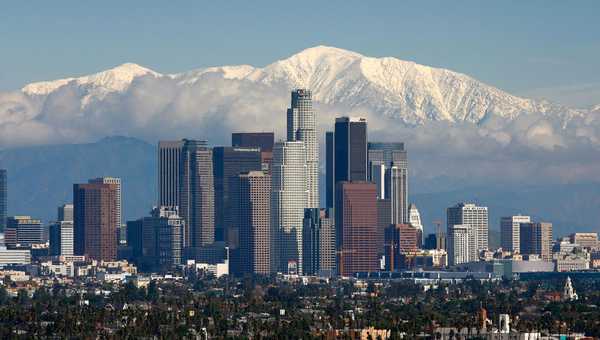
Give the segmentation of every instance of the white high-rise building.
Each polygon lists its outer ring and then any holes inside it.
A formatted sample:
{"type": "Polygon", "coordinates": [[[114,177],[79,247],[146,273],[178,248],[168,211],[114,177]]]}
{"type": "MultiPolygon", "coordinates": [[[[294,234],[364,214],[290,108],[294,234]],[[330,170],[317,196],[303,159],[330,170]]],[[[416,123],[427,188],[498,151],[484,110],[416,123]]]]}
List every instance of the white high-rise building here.
{"type": "Polygon", "coordinates": [[[422,232],[423,232],[423,225],[422,225],[420,213],[415,204],[410,204],[408,209],[409,215],[409,224],[416,228],[422,232]]]}
{"type": "Polygon", "coordinates": [[[89,180],[89,183],[94,184],[113,184],[117,186],[117,207],[116,220],[115,222],[117,230],[120,230],[122,223],[122,200],[121,179],[116,177],[102,177],[98,178],[89,180]]]}
{"type": "Polygon", "coordinates": [[[471,248],[472,244],[471,240],[473,236],[473,228],[468,225],[453,225],[448,227],[447,234],[448,239],[447,241],[448,259],[449,265],[455,265],[470,262],[472,253],[471,248]]]}
{"type": "Polygon", "coordinates": [[[307,173],[306,178],[306,183],[309,194],[307,208],[319,208],[319,145],[317,137],[316,120],[316,114],[312,106],[312,94],[310,90],[306,89],[297,89],[291,92],[291,106],[287,111],[287,141],[302,141],[305,145],[307,173]]]}
{"type": "Polygon", "coordinates": [[[470,261],[477,261],[479,258],[479,251],[488,249],[488,208],[469,203],[460,203],[447,209],[447,227],[449,228],[455,225],[463,225],[468,226],[472,229],[469,240],[470,244],[470,261]]]}
{"type": "Polygon", "coordinates": [[[512,216],[502,217],[500,222],[501,236],[501,246],[503,250],[510,251],[514,253],[520,253],[520,223],[527,223],[531,222],[530,216],[516,215],[512,216]]]}
{"type": "Polygon", "coordinates": [[[288,272],[288,268],[296,267],[298,272],[302,274],[302,236],[304,209],[308,207],[309,191],[306,185],[307,169],[305,144],[300,141],[275,143],[273,150],[272,175],[271,215],[272,241],[272,271],[288,272]]]}

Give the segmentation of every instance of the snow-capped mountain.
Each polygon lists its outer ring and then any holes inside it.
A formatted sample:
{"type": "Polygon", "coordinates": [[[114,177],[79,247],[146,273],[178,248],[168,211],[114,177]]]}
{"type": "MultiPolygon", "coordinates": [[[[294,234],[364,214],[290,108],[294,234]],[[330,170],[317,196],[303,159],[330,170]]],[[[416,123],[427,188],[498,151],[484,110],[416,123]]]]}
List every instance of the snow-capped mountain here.
{"type": "Polygon", "coordinates": [[[318,46],[302,51],[286,59],[277,61],[263,68],[257,68],[248,65],[213,67],[176,74],[161,74],[130,62],[94,75],[28,84],[21,90],[25,95],[39,97],[47,96],[65,87],[74,87],[81,96],[81,109],[94,102],[102,101],[108,94],[126,92],[137,77],[146,76],[175,80],[180,87],[195,85],[201,87],[208,75],[226,80],[255,83],[266,87],[288,90],[292,88],[303,87],[312,89],[314,98],[319,103],[368,110],[382,116],[395,119],[406,124],[417,125],[429,121],[465,122],[478,123],[490,116],[498,116],[511,119],[523,113],[537,113],[557,115],[564,123],[572,117],[583,114],[581,111],[565,108],[545,102],[521,98],[480,82],[466,75],[444,69],[429,67],[391,57],[374,58],[334,47],[318,46]]]}

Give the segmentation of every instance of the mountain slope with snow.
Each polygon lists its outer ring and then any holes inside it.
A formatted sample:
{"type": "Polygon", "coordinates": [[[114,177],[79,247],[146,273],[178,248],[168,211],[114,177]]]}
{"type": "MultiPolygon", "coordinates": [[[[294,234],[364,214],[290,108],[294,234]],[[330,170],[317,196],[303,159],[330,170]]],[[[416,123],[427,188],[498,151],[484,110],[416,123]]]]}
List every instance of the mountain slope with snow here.
{"type": "Polygon", "coordinates": [[[316,102],[329,105],[341,105],[359,110],[368,110],[383,117],[392,118],[410,125],[419,125],[429,121],[467,122],[478,123],[492,115],[512,119],[522,114],[535,113],[558,115],[565,123],[572,117],[582,115],[581,111],[565,108],[545,102],[521,98],[480,82],[466,75],[443,69],[429,67],[391,57],[377,58],[367,57],[354,52],[327,46],[316,46],[302,51],[286,59],[277,61],[263,68],[256,68],[248,65],[213,67],[176,74],[161,74],[135,64],[127,63],[110,70],[88,76],[28,84],[21,91],[28,96],[44,97],[69,86],[80,92],[82,109],[91,103],[101,101],[109,94],[127,92],[134,80],[143,76],[176,81],[178,86],[202,86],[207,78],[247,82],[278,90],[305,87],[313,90],[313,96],[316,102]]]}

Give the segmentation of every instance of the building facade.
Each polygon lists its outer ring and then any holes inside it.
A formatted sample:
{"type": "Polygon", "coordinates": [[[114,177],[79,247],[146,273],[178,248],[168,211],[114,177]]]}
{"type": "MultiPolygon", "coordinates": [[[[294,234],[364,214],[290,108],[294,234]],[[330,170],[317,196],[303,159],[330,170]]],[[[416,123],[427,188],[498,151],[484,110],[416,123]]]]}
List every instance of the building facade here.
{"type": "Polygon", "coordinates": [[[479,257],[479,252],[488,249],[488,208],[470,203],[460,203],[447,209],[447,227],[449,228],[454,225],[459,225],[468,226],[473,230],[470,234],[470,249],[471,253],[470,257],[470,261],[477,261],[479,257]]]}
{"type": "Polygon", "coordinates": [[[117,231],[116,227],[118,199],[117,190],[117,185],[104,183],[88,183],[86,184],[75,184],[73,194],[74,216],[74,255],[85,255],[95,260],[113,261],[117,259],[117,231]]]}
{"type": "Polygon", "coordinates": [[[15,247],[18,245],[22,247],[29,247],[35,244],[43,244],[47,241],[43,226],[39,219],[35,219],[29,216],[12,216],[7,218],[7,225],[5,231],[5,245],[8,247],[15,247]]]}
{"type": "Polygon", "coordinates": [[[240,274],[257,274],[268,275],[271,271],[271,176],[261,171],[252,171],[238,176],[238,182],[235,201],[236,208],[234,209],[235,215],[234,223],[239,230],[240,237],[239,248],[239,269],[240,274]]]}
{"type": "Polygon", "coordinates": [[[74,255],[74,245],[73,220],[69,221],[58,221],[50,226],[49,231],[50,255],[55,256],[63,255],[68,256],[74,255]]]}
{"type": "Polygon", "coordinates": [[[233,197],[231,185],[238,180],[238,176],[242,173],[253,171],[258,171],[262,170],[261,153],[260,148],[226,147],[215,147],[213,150],[213,160],[215,203],[215,241],[223,241],[231,248],[237,248],[239,241],[239,230],[233,226],[233,216],[230,212],[233,207],[233,197]]]}
{"type": "Polygon", "coordinates": [[[199,247],[213,243],[215,234],[214,184],[213,163],[212,149],[208,147],[205,141],[185,140],[182,149],[180,171],[179,179],[180,183],[179,213],[185,222],[185,233],[184,238],[186,247],[199,247]]]}
{"type": "Polygon", "coordinates": [[[510,251],[514,253],[520,253],[520,223],[527,223],[531,222],[530,216],[516,215],[512,215],[514,216],[501,217],[500,225],[501,237],[501,246],[503,250],[510,251]]]}
{"type": "Polygon", "coordinates": [[[306,177],[307,172],[305,142],[298,141],[292,142],[287,141],[275,143],[273,151],[271,211],[272,244],[271,249],[273,271],[288,272],[290,268],[296,268],[298,272],[302,273],[302,232],[304,209],[308,207],[308,198],[309,194],[306,177]]]}
{"type": "Polygon", "coordinates": [[[335,181],[334,159],[335,155],[335,135],[333,131],[327,131],[325,135],[325,159],[326,163],[325,165],[326,181],[325,185],[326,197],[326,201],[325,208],[333,208],[335,203],[334,201],[335,181]]]}
{"type": "Polygon", "coordinates": [[[342,181],[337,184],[335,217],[337,251],[339,255],[338,270],[342,276],[352,275],[357,272],[369,272],[379,270],[377,235],[378,230],[377,209],[377,189],[375,184],[363,181],[349,182],[342,181]]]}
{"type": "Polygon", "coordinates": [[[421,238],[420,234],[420,230],[408,224],[390,224],[385,231],[385,239],[384,243],[385,247],[385,254],[386,270],[393,271],[404,269],[405,267],[404,255],[414,253],[420,248],[419,242],[421,238]]]}
{"type": "Polygon", "coordinates": [[[305,275],[333,275],[335,272],[335,251],[334,226],[332,213],[332,209],[324,209],[310,208],[305,210],[303,225],[303,253],[304,257],[303,270],[305,275]]]}
{"type": "Polygon", "coordinates": [[[115,186],[116,190],[117,199],[116,204],[117,204],[116,208],[115,225],[116,230],[120,230],[122,223],[122,187],[120,178],[112,177],[103,177],[89,180],[89,183],[106,184],[111,184],[115,186]]]}
{"type": "Polygon", "coordinates": [[[381,198],[390,199],[392,212],[392,224],[401,224],[409,222],[408,207],[408,166],[407,153],[404,147],[404,143],[390,143],[370,142],[368,145],[368,180],[377,184],[378,188],[378,196],[381,198]]]}
{"type": "Polygon", "coordinates": [[[541,222],[520,223],[520,246],[521,254],[526,255],[539,255],[543,261],[552,261],[552,254],[551,250],[553,237],[552,224],[553,223],[541,222]]]}
{"type": "Polygon", "coordinates": [[[471,248],[473,245],[471,241],[473,236],[474,230],[470,225],[461,225],[455,224],[448,227],[447,234],[447,243],[448,261],[449,265],[456,265],[473,261],[471,248]]]}
{"type": "Polygon", "coordinates": [[[159,141],[158,148],[158,206],[179,206],[180,190],[181,158],[184,141],[159,141]]]}
{"type": "Polygon", "coordinates": [[[66,204],[59,206],[57,210],[57,221],[73,221],[73,204],[66,204]]]}
{"type": "Polygon", "coordinates": [[[259,148],[261,153],[262,170],[270,174],[272,161],[272,154],[274,142],[274,132],[242,132],[240,133],[232,133],[232,147],[259,148]]]}
{"type": "Polygon", "coordinates": [[[319,208],[319,145],[316,128],[316,114],[312,105],[312,92],[307,89],[297,89],[291,92],[291,105],[287,112],[287,142],[300,141],[304,142],[306,155],[306,171],[307,169],[306,179],[308,194],[307,208],[319,208]]]}
{"type": "Polygon", "coordinates": [[[179,215],[178,207],[166,207],[155,207],[152,211],[150,217],[146,217],[142,219],[142,239],[141,256],[148,262],[146,262],[153,271],[168,271],[177,265],[183,264],[183,250],[185,222],[179,215]]]}

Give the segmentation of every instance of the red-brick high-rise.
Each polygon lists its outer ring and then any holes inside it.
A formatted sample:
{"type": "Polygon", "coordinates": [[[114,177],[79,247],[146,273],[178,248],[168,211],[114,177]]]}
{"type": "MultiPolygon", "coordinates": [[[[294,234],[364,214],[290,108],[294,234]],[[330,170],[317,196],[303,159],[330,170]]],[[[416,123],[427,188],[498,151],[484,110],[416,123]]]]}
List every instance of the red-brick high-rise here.
{"type": "Polygon", "coordinates": [[[338,268],[341,275],[348,276],[358,272],[370,272],[379,270],[378,255],[378,229],[377,206],[377,189],[375,184],[363,181],[356,181],[352,182],[338,182],[335,197],[337,201],[336,220],[338,259],[338,268]]]}
{"type": "Polygon", "coordinates": [[[117,239],[116,226],[115,222],[117,217],[118,203],[118,188],[116,184],[94,183],[89,183],[85,184],[75,184],[73,193],[74,215],[74,249],[75,255],[84,255],[97,260],[112,261],[117,259],[117,239]]]}

